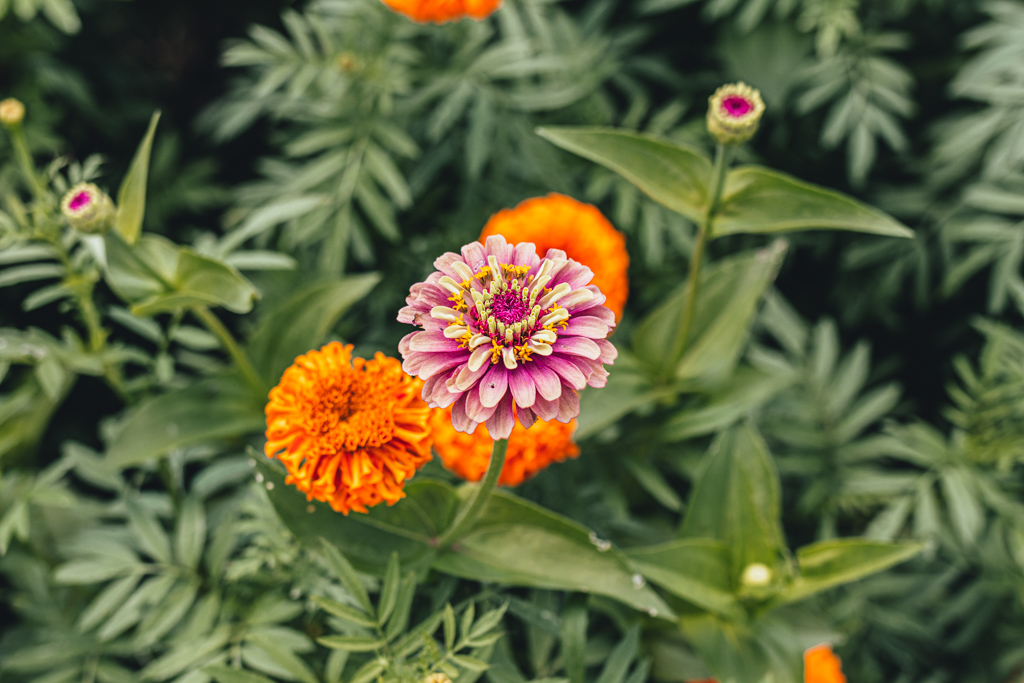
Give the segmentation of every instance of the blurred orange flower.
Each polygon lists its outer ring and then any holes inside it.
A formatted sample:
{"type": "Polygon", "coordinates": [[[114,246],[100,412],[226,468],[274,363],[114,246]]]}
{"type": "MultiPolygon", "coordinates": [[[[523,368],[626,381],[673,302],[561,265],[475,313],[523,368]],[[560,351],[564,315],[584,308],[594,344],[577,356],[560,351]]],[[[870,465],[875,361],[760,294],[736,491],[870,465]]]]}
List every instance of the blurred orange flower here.
{"type": "Polygon", "coordinates": [[[374,359],[351,358],[352,346],[334,342],[298,357],[271,392],[266,409],[267,424],[265,454],[282,462],[288,471],[286,483],[293,484],[310,499],[328,502],[333,509],[347,515],[350,510],[367,513],[367,507],[385,501],[390,505],[404,497],[403,485],[430,457],[429,407],[420,397],[422,382],[402,372],[400,361],[377,353],[374,359]]]}
{"type": "Polygon", "coordinates": [[[500,5],[502,0],[381,0],[392,9],[417,21],[442,23],[468,16],[477,19],[485,18],[495,11],[500,5]]]}
{"type": "Polygon", "coordinates": [[[563,250],[569,257],[590,268],[595,274],[591,284],[596,285],[607,298],[605,305],[615,313],[616,320],[620,320],[628,295],[629,287],[628,276],[629,256],[625,246],[625,238],[595,206],[580,202],[568,196],[553,193],[543,197],[526,199],[513,209],[505,209],[493,215],[483,229],[480,240],[484,241],[489,235],[501,234],[511,243],[534,242],[538,254],[542,256],[551,248],[563,250]]]}
{"type": "MultiPolygon", "coordinates": [[[[830,645],[822,644],[806,650],[804,654],[804,683],[846,683],[847,680],[841,669],[841,659],[833,653],[830,645]]],[[[690,681],[687,683],[717,683],[716,678],[697,681],[690,681]]]]}
{"type": "Polygon", "coordinates": [[[834,654],[830,645],[822,644],[806,650],[804,654],[804,662],[805,670],[804,679],[805,683],[846,683],[847,680],[841,669],[841,659],[834,654]]]}
{"type": "MultiPolygon", "coordinates": [[[[576,428],[576,420],[566,423],[538,420],[529,429],[522,427],[517,418],[508,442],[505,464],[498,483],[505,486],[517,486],[554,462],[577,457],[580,450],[571,438],[576,428]]],[[[452,423],[450,408],[434,409],[431,421],[434,438],[434,447],[447,468],[464,479],[471,481],[479,481],[487,471],[493,442],[484,423],[479,424],[471,435],[456,431],[452,423]]]]}

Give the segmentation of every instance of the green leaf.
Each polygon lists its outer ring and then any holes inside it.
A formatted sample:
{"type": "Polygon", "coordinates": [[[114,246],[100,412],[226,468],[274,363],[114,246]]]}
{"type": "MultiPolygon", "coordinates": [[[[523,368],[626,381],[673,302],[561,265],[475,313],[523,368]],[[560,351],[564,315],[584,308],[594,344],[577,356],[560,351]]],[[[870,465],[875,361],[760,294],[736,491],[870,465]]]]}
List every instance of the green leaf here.
{"type": "Polygon", "coordinates": [[[836,586],[855,581],[903,562],[919,554],[925,545],[918,543],[891,543],[850,538],[823,541],[800,548],[797,552],[797,561],[800,573],[780,597],[782,602],[793,602],[836,586]]]}
{"type": "Polygon", "coordinates": [[[644,367],[631,353],[620,350],[614,369],[609,375],[606,387],[595,389],[584,389],[580,395],[581,408],[574,439],[581,440],[599,432],[632,411],[655,402],[660,399],[673,393],[670,388],[655,386],[650,381],[644,367]]]}
{"type": "MultiPolygon", "coordinates": [[[[454,645],[456,637],[456,620],[454,611],[450,604],[446,604],[443,613],[443,631],[445,652],[450,652],[454,645]]],[[[471,603],[470,609],[473,609],[471,603]]]]}
{"type": "Polygon", "coordinates": [[[374,609],[364,586],[353,567],[340,551],[326,540],[321,538],[320,548],[329,567],[340,580],[347,591],[357,602],[367,615],[374,614],[374,609]]]}
{"type": "Polygon", "coordinates": [[[422,478],[411,482],[405,486],[406,497],[391,507],[380,505],[370,508],[367,514],[340,515],[325,504],[307,501],[305,496],[284,483],[284,472],[265,458],[258,456],[257,470],[271,486],[268,494],[281,519],[300,540],[313,546],[319,546],[322,539],[334,547],[345,548],[345,557],[357,567],[378,573],[383,571],[393,552],[397,552],[401,564],[407,567],[418,561],[424,561],[436,551],[436,537],[450,522],[458,502],[454,490],[446,483],[422,478]]]}
{"type": "Polygon", "coordinates": [[[220,261],[201,255],[186,247],[181,247],[159,236],[145,235],[131,246],[112,232],[104,237],[106,256],[106,279],[111,288],[125,301],[132,304],[132,312],[140,317],[184,307],[206,305],[222,306],[238,313],[247,313],[258,294],[254,286],[235,269],[220,261]]]}
{"type": "Polygon", "coordinates": [[[329,613],[346,621],[365,627],[371,628],[377,626],[377,621],[364,612],[360,610],[328,598],[317,596],[312,596],[312,601],[329,613]]]}
{"type": "Polygon", "coordinates": [[[206,673],[219,683],[273,683],[270,679],[255,673],[218,664],[205,666],[202,671],[206,673]]]}
{"type": "Polygon", "coordinates": [[[135,244],[141,232],[145,209],[147,180],[151,148],[157,124],[162,113],[158,110],[152,116],[146,133],[141,141],[127,173],[118,192],[117,202],[118,206],[114,225],[115,229],[128,244],[135,244]]]}
{"type": "Polygon", "coordinates": [[[618,644],[611,651],[595,683],[622,683],[625,679],[630,664],[636,655],[639,644],[640,625],[636,624],[632,627],[618,644]]]}
{"type": "Polygon", "coordinates": [[[392,552],[385,570],[383,582],[378,601],[378,625],[382,626],[389,619],[397,601],[401,581],[399,560],[397,553],[392,552]]]}
{"type": "Polygon", "coordinates": [[[210,633],[206,633],[197,640],[178,644],[158,658],[152,661],[140,672],[140,676],[145,679],[161,681],[171,678],[184,672],[192,665],[205,659],[223,647],[232,639],[232,629],[228,626],[221,626],[210,633]]]}
{"type": "Polygon", "coordinates": [[[586,528],[568,519],[507,493],[499,491],[493,494],[476,525],[456,545],[438,555],[433,565],[435,569],[468,579],[559,590],[581,591],[611,597],[646,613],[666,619],[675,617],[670,608],[645,584],[640,575],[635,573],[624,555],[614,548],[599,549],[586,528]]]}
{"type": "Polygon", "coordinates": [[[190,569],[196,569],[201,558],[206,536],[206,519],[203,505],[196,497],[188,496],[183,503],[178,518],[175,533],[175,555],[178,562],[190,569]]]}
{"type": "Polygon", "coordinates": [[[157,518],[144,509],[136,502],[130,500],[125,502],[131,530],[142,550],[152,558],[164,564],[172,564],[172,556],[170,539],[157,518]]]}
{"type": "Polygon", "coordinates": [[[768,451],[760,436],[751,425],[739,425],[721,434],[712,445],[705,457],[705,463],[692,495],[679,534],[682,538],[704,538],[722,541],[729,550],[730,577],[735,583],[748,563],[762,563],[771,568],[776,567],[786,548],[780,521],[780,498],[778,476],[768,451]]]}
{"type": "Polygon", "coordinates": [[[739,367],[725,384],[706,397],[702,397],[698,404],[681,410],[665,423],[661,435],[665,441],[680,441],[720,431],[742,419],[772,397],[792,384],[796,378],[795,374],[785,373],[768,374],[748,367],[739,367]]]}
{"type": "MultiPolygon", "coordinates": [[[[693,383],[719,383],[730,375],[743,349],[759,302],[766,288],[774,280],[786,251],[786,244],[781,240],[766,249],[734,256],[706,267],[702,273],[690,330],[675,372],[675,379],[693,383]]],[[[644,362],[651,377],[661,377],[672,366],[683,314],[688,300],[688,288],[685,283],[666,297],[663,303],[638,323],[633,336],[633,355],[644,362]]]]}
{"type": "Polygon", "coordinates": [[[572,683],[584,683],[585,677],[585,665],[586,635],[588,623],[588,612],[585,606],[578,601],[570,601],[562,615],[561,632],[562,652],[565,665],[565,671],[572,683]]]}
{"type": "Polygon", "coordinates": [[[675,595],[699,607],[727,618],[739,618],[743,613],[734,596],[730,572],[729,550],[724,542],[710,539],[694,538],[673,541],[656,546],[635,548],[626,551],[627,556],[649,580],[675,595]]]}
{"type": "Polygon", "coordinates": [[[802,661],[797,636],[783,619],[766,618],[750,623],[739,621],[723,621],[710,615],[695,617],[685,617],[681,622],[688,641],[699,653],[701,659],[719,683],[746,683],[776,681],[791,683],[802,680],[802,661]]]}
{"type": "Polygon", "coordinates": [[[146,400],[132,411],[111,443],[106,454],[106,462],[110,467],[122,468],[148,462],[174,449],[224,439],[238,438],[265,429],[265,419],[262,400],[253,396],[252,390],[232,375],[207,380],[195,385],[146,400]]]}
{"type": "Polygon", "coordinates": [[[888,236],[912,238],[914,233],[887,214],[838,192],[798,180],[785,174],[758,166],[740,166],[728,172],[720,208],[711,222],[711,237],[742,233],[765,234],[811,229],[829,229],[854,231],[888,236]]]}
{"type": "Polygon", "coordinates": [[[122,604],[128,596],[132,594],[142,578],[142,574],[133,574],[125,577],[108,585],[89,605],[81,614],[78,624],[78,629],[83,632],[87,632],[106,618],[114,609],[122,604]]]}
{"type": "Polygon", "coordinates": [[[273,310],[264,315],[257,330],[249,344],[249,353],[256,367],[261,369],[264,379],[270,384],[276,383],[285,369],[294,362],[296,357],[319,346],[342,314],[351,306],[366,296],[380,280],[380,275],[371,273],[311,284],[299,290],[273,310]]]}
{"type": "Polygon", "coordinates": [[[699,150],[650,135],[608,128],[545,127],[537,130],[538,134],[560,147],[604,166],[621,175],[658,203],[696,222],[703,220],[707,202],[707,183],[712,171],[711,162],[699,150]]]}
{"type": "Polygon", "coordinates": [[[386,645],[386,641],[372,636],[326,636],[317,639],[318,642],[326,647],[334,649],[341,649],[350,652],[370,652],[382,648],[386,645]]]}

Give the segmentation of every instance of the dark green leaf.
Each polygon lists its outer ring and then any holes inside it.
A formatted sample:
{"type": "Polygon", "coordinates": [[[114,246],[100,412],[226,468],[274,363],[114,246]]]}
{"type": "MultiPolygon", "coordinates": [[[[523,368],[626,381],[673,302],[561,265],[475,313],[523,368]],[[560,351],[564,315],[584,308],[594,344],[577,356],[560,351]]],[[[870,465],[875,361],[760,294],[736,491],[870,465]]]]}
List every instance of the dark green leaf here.
{"type": "Polygon", "coordinates": [[[641,576],[633,571],[625,557],[615,548],[599,550],[586,527],[504,492],[496,492],[489,501],[479,521],[465,537],[435,560],[433,568],[458,576],[475,580],[562,590],[580,591],[606,595],[651,615],[667,619],[673,618],[673,611],[644,582],[641,576]]]}
{"type": "Polygon", "coordinates": [[[771,568],[776,567],[786,548],[780,523],[780,500],[778,476],[768,451],[759,434],[749,425],[739,425],[721,434],[712,445],[705,459],[705,464],[692,494],[680,532],[680,537],[713,539],[723,542],[729,550],[730,578],[736,582],[746,565],[761,562],[771,568]]]}
{"type": "Polygon", "coordinates": [[[315,283],[299,290],[276,308],[264,316],[249,345],[249,354],[269,384],[276,383],[285,369],[294,362],[295,357],[319,346],[342,314],[351,306],[367,295],[379,283],[380,275],[369,273],[326,282],[315,283]]]}

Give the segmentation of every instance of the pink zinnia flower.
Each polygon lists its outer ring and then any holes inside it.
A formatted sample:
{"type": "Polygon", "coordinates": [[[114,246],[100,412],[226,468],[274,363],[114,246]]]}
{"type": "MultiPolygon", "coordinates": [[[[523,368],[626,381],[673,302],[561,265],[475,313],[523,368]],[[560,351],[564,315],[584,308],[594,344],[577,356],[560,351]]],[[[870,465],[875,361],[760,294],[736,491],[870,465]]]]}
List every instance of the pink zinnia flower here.
{"type": "Polygon", "coordinates": [[[525,428],[538,419],[567,422],[579,414],[579,391],[586,386],[603,387],[608,375],[602,364],[612,364],[618,352],[606,338],[615,324],[614,312],[602,305],[606,299],[597,287],[589,284],[594,272],[553,248],[542,258],[538,257],[533,243],[508,244],[502,235],[488,236],[485,246],[475,242],[462,247],[461,255],[449,252],[435,260],[436,271],[424,282],[413,285],[397,320],[423,328],[404,337],[399,345],[405,372],[425,380],[422,397],[432,407],[452,407],[452,423],[457,430],[470,433],[484,421],[493,439],[509,438],[517,416],[525,428]]]}

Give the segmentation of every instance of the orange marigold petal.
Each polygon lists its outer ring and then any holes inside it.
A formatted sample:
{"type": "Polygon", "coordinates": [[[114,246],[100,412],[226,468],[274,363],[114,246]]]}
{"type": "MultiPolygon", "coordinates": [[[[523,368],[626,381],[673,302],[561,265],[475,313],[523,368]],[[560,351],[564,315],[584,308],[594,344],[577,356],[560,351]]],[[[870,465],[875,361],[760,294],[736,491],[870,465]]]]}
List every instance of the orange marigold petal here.
{"type": "Polygon", "coordinates": [[[289,472],[285,483],[292,484],[309,498],[327,502],[335,510],[347,515],[350,510],[366,512],[368,507],[383,502],[393,504],[404,496],[404,483],[431,458],[430,409],[420,397],[422,381],[404,374],[399,361],[379,353],[371,360],[351,357],[352,347],[335,342],[298,357],[284,373],[278,385],[271,390],[265,411],[267,419],[265,454],[281,461],[289,472]]]}
{"type": "Polygon", "coordinates": [[[416,21],[442,23],[468,16],[477,19],[485,18],[495,11],[501,4],[502,0],[381,0],[388,6],[395,11],[405,15],[416,21]]]}
{"type": "Polygon", "coordinates": [[[834,654],[830,645],[824,644],[807,649],[804,654],[804,664],[805,668],[804,677],[805,683],[846,683],[847,679],[842,672],[840,658],[834,654]]]}
{"type": "MultiPolygon", "coordinates": [[[[509,438],[505,464],[498,483],[505,486],[517,486],[555,462],[579,456],[579,447],[571,440],[576,428],[576,420],[566,424],[555,421],[547,422],[539,420],[529,429],[524,428],[517,420],[509,438]]],[[[435,449],[447,468],[462,478],[471,481],[479,481],[484,475],[488,466],[493,442],[485,424],[480,424],[471,435],[457,431],[453,428],[450,407],[445,409],[434,409],[431,419],[435,449]]]]}
{"type": "Polygon", "coordinates": [[[493,215],[485,226],[480,237],[481,243],[490,235],[502,234],[510,243],[531,242],[536,245],[537,253],[542,256],[551,248],[563,250],[571,258],[589,267],[595,274],[592,281],[607,298],[605,305],[615,313],[617,321],[621,317],[629,292],[628,272],[629,260],[625,239],[595,206],[580,202],[568,196],[553,193],[543,197],[527,199],[512,209],[505,209],[493,215]]]}

